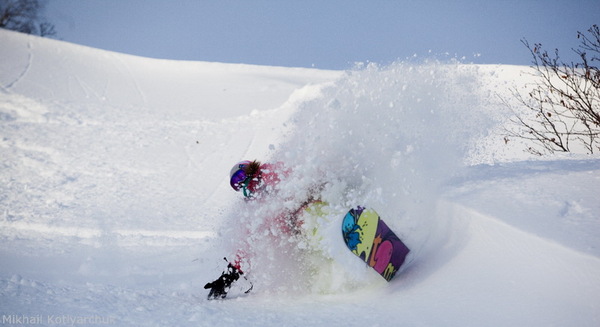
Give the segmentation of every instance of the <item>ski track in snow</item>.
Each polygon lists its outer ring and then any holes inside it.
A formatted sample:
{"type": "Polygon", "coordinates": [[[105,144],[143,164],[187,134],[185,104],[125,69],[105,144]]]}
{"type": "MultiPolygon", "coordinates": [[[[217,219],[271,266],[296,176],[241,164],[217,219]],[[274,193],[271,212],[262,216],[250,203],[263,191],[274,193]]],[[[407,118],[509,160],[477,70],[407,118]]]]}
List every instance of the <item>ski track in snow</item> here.
{"type": "Polygon", "coordinates": [[[23,79],[30,69],[33,61],[33,57],[32,44],[30,40],[27,44],[27,61],[26,65],[23,69],[22,71],[14,80],[3,87],[5,90],[9,90],[21,80],[23,79]]]}
{"type": "Polygon", "coordinates": [[[462,65],[450,62],[396,63],[384,68],[373,64],[344,72],[155,60],[112,53],[0,30],[0,76],[0,202],[0,317],[4,324],[20,317],[40,318],[42,325],[55,325],[56,319],[95,317],[117,326],[301,326],[308,325],[359,326],[386,325],[443,326],[597,326],[600,321],[600,208],[600,159],[596,156],[557,156],[542,160],[526,156],[518,149],[507,146],[494,131],[504,118],[495,96],[510,83],[529,83],[523,67],[462,65]],[[373,206],[411,249],[409,262],[391,283],[387,283],[350,253],[340,239],[339,221],[343,212],[357,204],[373,206]],[[242,159],[282,161],[294,169],[274,199],[259,205],[245,202],[229,188],[227,175],[232,164],[242,159]],[[250,246],[256,256],[249,274],[256,288],[248,295],[234,289],[226,301],[207,301],[203,284],[217,277],[224,267],[223,256],[231,256],[238,246],[250,246]],[[317,232],[291,238],[271,228],[264,217],[304,201],[316,184],[323,189],[319,195],[329,204],[323,217],[306,218],[305,229],[317,226],[317,232]]]}
{"type": "Polygon", "coordinates": [[[141,100],[143,106],[147,106],[148,101],[146,96],[140,85],[128,64],[123,60],[121,56],[114,56],[115,60],[121,64],[122,65],[119,65],[124,67],[126,71],[125,75],[129,77],[132,81],[135,87],[135,89],[141,100]]]}

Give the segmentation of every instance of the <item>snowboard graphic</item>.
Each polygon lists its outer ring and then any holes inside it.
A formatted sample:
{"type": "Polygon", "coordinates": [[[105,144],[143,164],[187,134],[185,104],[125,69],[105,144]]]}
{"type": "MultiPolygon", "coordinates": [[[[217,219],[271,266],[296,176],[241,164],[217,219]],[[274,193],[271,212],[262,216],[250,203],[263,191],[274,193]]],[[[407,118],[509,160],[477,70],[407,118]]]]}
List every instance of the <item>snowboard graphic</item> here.
{"type": "Polygon", "coordinates": [[[385,223],[374,210],[365,208],[360,206],[352,209],[345,215],[342,225],[342,232],[344,240],[349,249],[377,272],[385,279],[389,281],[393,278],[400,267],[404,262],[406,257],[410,250],[406,246],[385,223]]]}

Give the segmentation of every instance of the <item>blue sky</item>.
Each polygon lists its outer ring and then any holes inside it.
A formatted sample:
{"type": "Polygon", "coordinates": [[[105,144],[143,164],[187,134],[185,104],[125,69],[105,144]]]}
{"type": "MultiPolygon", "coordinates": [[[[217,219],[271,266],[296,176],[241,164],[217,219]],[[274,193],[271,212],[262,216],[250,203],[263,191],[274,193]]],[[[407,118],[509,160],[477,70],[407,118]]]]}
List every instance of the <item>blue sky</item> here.
{"type": "Polygon", "coordinates": [[[574,60],[570,49],[577,46],[576,32],[586,30],[593,24],[600,24],[600,0],[461,0],[369,1],[347,0],[294,1],[290,0],[176,0],[49,0],[45,16],[56,26],[58,39],[103,49],[155,58],[300,67],[314,67],[324,69],[344,69],[352,67],[355,62],[375,62],[383,64],[412,57],[425,58],[435,56],[439,58],[457,57],[475,63],[528,65],[531,59],[530,54],[520,41],[524,37],[532,43],[540,42],[548,49],[559,48],[566,59],[574,60]]]}

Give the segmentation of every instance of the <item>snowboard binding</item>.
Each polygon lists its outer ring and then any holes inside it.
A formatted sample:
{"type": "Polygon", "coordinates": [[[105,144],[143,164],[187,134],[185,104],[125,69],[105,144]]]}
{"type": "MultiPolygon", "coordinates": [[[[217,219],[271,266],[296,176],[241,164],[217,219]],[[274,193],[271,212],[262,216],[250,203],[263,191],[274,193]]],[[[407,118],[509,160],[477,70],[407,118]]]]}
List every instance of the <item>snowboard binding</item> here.
{"type": "MultiPolygon", "coordinates": [[[[240,269],[232,264],[225,257],[224,259],[228,264],[226,271],[222,272],[221,276],[214,281],[207,283],[204,287],[204,289],[210,289],[209,293],[207,298],[208,300],[221,298],[222,300],[226,297],[229,290],[234,282],[238,280],[243,273],[240,269]]],[[[248,293],[252,290],[253,286],[252,286],[244,293],[248,293]]]]}

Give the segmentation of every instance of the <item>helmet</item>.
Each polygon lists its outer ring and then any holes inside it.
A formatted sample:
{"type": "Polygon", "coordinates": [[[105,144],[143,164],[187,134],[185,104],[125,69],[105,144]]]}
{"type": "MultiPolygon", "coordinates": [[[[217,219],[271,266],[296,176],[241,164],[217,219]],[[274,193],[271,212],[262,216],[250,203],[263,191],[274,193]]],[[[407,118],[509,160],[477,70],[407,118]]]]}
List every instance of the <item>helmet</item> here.
{"type": "Polygon", "coordinates": [[[247,160],[245,160],[240,162],[233,166],[230,172],[230,184],[233,189],[237,191],[239,191],[243,185],[247,178],[246,172],[245,172],[244,168],[248,166],[251,162],[247,160]]]}
{"type": "Polygon", "coordinates": [[[244,196],[250,197],[260,184],[261,177],[260,170],[260,162],[254,161],[245,160],[240,162],[233,166],[230,172],[230,186],[236,191],[243,190],[244,196]]]}

